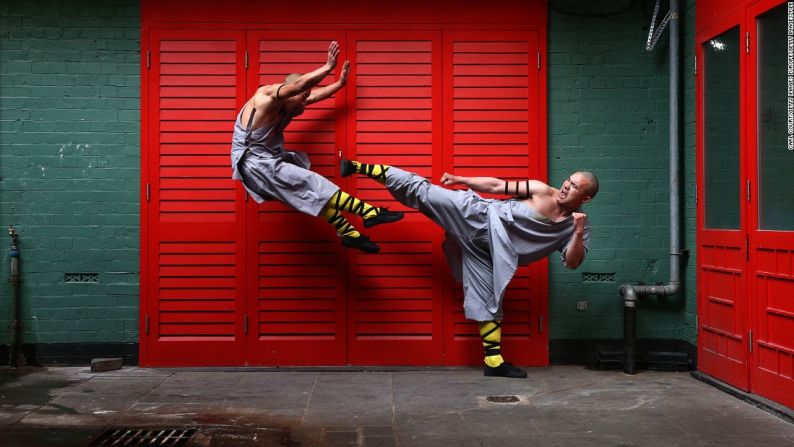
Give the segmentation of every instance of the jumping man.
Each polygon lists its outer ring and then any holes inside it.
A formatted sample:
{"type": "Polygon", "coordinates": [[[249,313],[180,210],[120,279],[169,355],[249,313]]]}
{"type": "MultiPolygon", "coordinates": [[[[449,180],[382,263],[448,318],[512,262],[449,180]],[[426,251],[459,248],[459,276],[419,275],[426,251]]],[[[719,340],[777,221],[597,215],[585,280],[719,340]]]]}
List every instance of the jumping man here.
{"type": "Polygon", "coordinates": [[[278,200],[304,213],[321,217],[333,225],[341,239],[342,244],[368,253],[379,251],[379,246],[357,231],[339,211],[347,211],[361,216],[365,227],[397,221],[403,217],[403,213],[375,207],[347,194],[324,177],[310,170],[310,162],[307,153],[296,151],[289,151],[285,148],[283,131],[293,118],[302,114],[306,106],[330,97],[345,85],[350,67],[349,61],[345,61],[339,80],[329,85],[312,91],[336,66],[340,50],[337,42],[331,42],[326,64],[306,74],[292,74],[287,76],[284,83],[261,86],[242,108],[235,122],[231,154],[234,179],[240,179],[248,192],[258,203],[268,200],[278,200]]]}

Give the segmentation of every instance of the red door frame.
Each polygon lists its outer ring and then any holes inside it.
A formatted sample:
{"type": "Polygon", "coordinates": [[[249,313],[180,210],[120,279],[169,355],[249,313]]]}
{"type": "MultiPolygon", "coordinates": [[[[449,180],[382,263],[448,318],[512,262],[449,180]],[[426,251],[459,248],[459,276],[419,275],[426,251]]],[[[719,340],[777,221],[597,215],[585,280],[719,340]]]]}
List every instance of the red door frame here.
{"type": "MultiPolygon", "coordinates": [[[[746,208],[743,202],[740,206],[740,228],[736,230],[705,229],[705,205],[706,201],[704,147],[704,106],[703,101],[705,73],[704,58],[702,47],[708,40],[734,27],[738,27],[740,36],[744,35],[743,11],[736,10],[725,15],[697,34],[696,54],[698,65],[697,72],[699,76],[696,86],[697,142],[697,179],[699,195],[704,198],[698,201],[697,223],[698,295],[699,330],[698,337],[698,367],[705,373],[723,378],[727,382],[745,391],[749,387],[747,337],[747,315],[748,311],[747,284],[747,265],[737,271],[725,266],[730,263],[742,263],[746,256],[746,208]],[[721,297],[708,298],[709,291],[703,284],[710,284],[702,269],[729,275],[738,274],[740,278],[733,302],[723,301],[721,297]],[[736,326],[732,331],[712,326],[705,318],[710,313],[706,310],[710,304],[717,306],[733,305],[733,315],[736,326]],[[719,344],[727,345],[733,340],[739,343],[740,347],[732,350],[723,346],[723,353],[707,350],[706,332],[725,341],[719,344]],[[714,259],[716,265],[706,266],[704,262],[707,245],[714,254],[713,258],[720,252],[724,259],[714,259]],[[726,356],[726,351],[730,351],[731,357],[726,356]],[[731,253],[738,249],[741,254],[731,253]]],[[[743,187],[746,176],[746,119],[745,84],[746,59],[742,50],[740,54],[739,77],[740,88],[739,95],[740,142],[740,171],[738,180],[743,187]]],[[[740,186],[740,192],[745,190],[740,186]]]]}
{"type": "MultiPolygon", "coordinates": [[[[748,118],[748,154],[747,158],[748,178],[752,186],[749,206],[753,209],[748,218],[748,237],[750,253],[750,312],[748,316],[753,336],[751,341],[750,382],[751,391],[794,409],[794,354],[792,350],[794,333],[790,334],[789,346],[783,346],[770,337],[767,317],[769,312],[774,318],[794,320],[794,295],[788,296],[789,303],[784,303],[785,297],[778,297],[782,305],[788,304],[787,308],[776,307],[768,302],[768,284],[770,280],[788,283],[790,290],[794,290],[794,231],[780,231],[760,230],[759,208],[760,198],[759,158],[760,154],[758,120],[748,118]],[[771,370],[765,365],[776,366],[778,371],[771,370]],[[784,265],[788,257],[788,270],[784,265]]],[[[758,102],[758,42],[757,17],[787,2],[780,0],[761,0],[748,7],[747,22],[751,45],[751,62],[747,68],[748,84],[747,95],[748,117],[759,117],[758,102]]]]}
{"type": "Polygon", "coordinates": [[[794,366],[794,353],[791,348],[771,340],[767,320],[768,313],[790,319],[794,317],[794,305],[785,309],[768,306],[766,282],[770,277],[779,281],[794,282],[794,271],[785,268],[786,262],[794,266],[794,232],[759,230],[758,206],[759,202],[758,123],[754,117],[758,117],[758,34],[756,17],[786,2],[779,0],[744,1],[727,11],[721,11],[722,3],[708,0],[698,5],[698,30],[696,40],[697,73],[696,92],[697,140],[697,182],[699,191],[706,193],[704,186],[704,152],[703,77],[704,73],[702,44],[711,38],[735,26],[739,26],[741,38],[747,39],[748,48],[740,48],[740,183],[740,229],[729,231],[708,230],[704,228],[705,200],[698,200],[697,208],[698,312],[701,317],[698,337],[699,369],[706,373],[741,389],[758,394],[794,408],[794,381],[791,377],[794,366]],[[736,321],[740,323],[735,335],[741,342],[740,352],[741,362],[714,355],[704,350],[704,317],[706,311],[708,287],[702,276],[705,259],[704,245],[739,247],[742,280],[737,295],[744,297],[736,311],[736,321]],[[764,366],[764,362],[777,367],[777,372],[764,366]]]}

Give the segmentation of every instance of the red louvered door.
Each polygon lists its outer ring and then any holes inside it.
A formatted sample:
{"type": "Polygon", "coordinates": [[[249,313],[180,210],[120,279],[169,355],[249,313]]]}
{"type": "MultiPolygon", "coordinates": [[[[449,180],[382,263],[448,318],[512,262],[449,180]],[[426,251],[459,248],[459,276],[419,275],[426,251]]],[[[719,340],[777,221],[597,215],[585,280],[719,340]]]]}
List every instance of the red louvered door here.
{"type": "MultiPolygon", "coordinates": [[[[143,287],[141,364],[146,366],[227,365],[396,365],[481,364],[481,347],[476,324],[462,317],[462,289],[451,279],[441,248],[443,231],[422,215],[395,202],[384,187],[365,177],[339,178],[338,154],[368,162],[381,162],[412,170],[435,181],[446,171],[466,175],[545,179],[545,139],[540,115],[545,99],[537,58],[538,40],[535,32],[351,31],[290,31],[151,30],[146,37],[151,66],[144,81],[144,173],[151,194],[142,211],[147,252],[141,266],[147,280],[143,287]],[[404,221],[365,230],[358,217],[350,220],[383,247],[376,256],[343,249],[329,224],[275,202],[256,204],[230,176],[229,149],[233,121],[245,100],[261,85],[281,82],[287,73],[304,73],[325,63],[329,40],[341,42],[342,57],[354,64],[348,86],[334,98],[312,105],[286,129],[286,147],[310,153],[313,170],[365,201],[407,212],[404,221]]],[[[546,288],[547,265],[545,261],[520,269],[507,292],[505,306],[504,351],[512,362],[527,365],[547,365],[546,288]]],[[[322,85],[335,81],[341,65],[322,85]]]]}
{"type": "MultiPolygon", "coordinates": [[[[346,360],[345,287],[346,255],[332,227],[321,219],[299,213],[278,202],[268,201],[261,205],[249,198],[247,206],[248,216],[247,270],[248,322],[248,364],[278,365],[331,365],[344,364],[346,360]]],[[[303,31],[285,32],[249,32],[248,43],[249,63],[247,91],[252,94],[258,86],[283,82],[285,75],[292,73],[306,73],[326,63],[329,42],[335,40],[344,45],[343,32],[323,33],[303,31]]],[[[343,103],[343,94],[339,93],[333,97],[307,107],[303,115],[294,119],[284,133],[287,149],[307,152],[311,158],[312,170],[337,184],[337,152],[344,144],[344,115],[340,113],[343,103]]],[[[327,77],[319,86],[324,86],[336,79],[336,74],[327,77]]]]}
{"type": "MultiPolygon", "coordinates": [[[[466,176],[491,176],[506,179],[545,179],[545,157],[539,112],[540,99],[538,38],[536,32],[446,32],[444,39],[444,169],[454,174],[466,176]]],[[[507,290],[504,302],[503,351],[511,362],[524,365],[548,365],[548,333],[544,324],[547,313],[546,285],[540,280],[547,277],[547,260],[542,260],[528,267],[520,267],[507,290]]],[[[445,312],[445,347],[447,364],[476,364],[481,361],[482,349],[476,325],[465,319],[462,308],[462,288],[449,280],[452,288],[450,304],[445,312]]]]}
{"type": "MultiPolygon", "coordinates": [[[[441,231],[423,215],[396,202],[383,186],[366,177],[356,176],[347,182],[347,188],[364,201],[406,212],[406,217],[400,222],[374,228],[366,232],[381,245],[381,252],[375,256],[353,253],[349,254],[348,331],[349,362],[356,364],[440,364],[442,360],[442,321],[443,256],[441,252],[441,231]]],[[[344,155],[369,163],[387,163],[436,179],[442,174],[441,157],[441,34],[437,32],[350,32],[347,54],[355,68],[348,90],[349,145],[344,155]]]]}
{"type": "Polygon", "coordinates": [[[239,31],[152,31],[149,36],[150,59],[146,129],[148,151],[146,160],[148,236],[142,314],[142,341],[147,347],[141,363],[160,366],[181,365],[240,365],[243,360],[244,260],[245,244],[242,194],[230,177],[229,158],[230,123],[244,94],[241,83],[243,68],[242,51],[244,34],[239,31]]]}

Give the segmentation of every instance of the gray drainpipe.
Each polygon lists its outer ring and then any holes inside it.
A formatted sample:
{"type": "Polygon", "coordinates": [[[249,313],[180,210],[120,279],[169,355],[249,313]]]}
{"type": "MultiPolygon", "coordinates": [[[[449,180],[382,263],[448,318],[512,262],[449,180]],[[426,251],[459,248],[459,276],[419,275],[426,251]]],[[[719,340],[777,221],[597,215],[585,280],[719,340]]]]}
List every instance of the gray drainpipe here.
{"type": "Polygon", "coordinates": [[[636,343],[636,308],[639,298],[646,296],[670,296],[676,294],[680,287],[681,253],[680,244],[680,203],[679,148],[679,68],[680,64],[679,43],[679,0],[671,0],[669,25],[670,37],[670,90],[669,94],[670,106],[669,148],[670,184],[670,279],[667,285],[648,286],[625,284],[620,286],[619,291],[624,300],[624,356],[623,371],[628,374],[637,374],[636,343]]]}

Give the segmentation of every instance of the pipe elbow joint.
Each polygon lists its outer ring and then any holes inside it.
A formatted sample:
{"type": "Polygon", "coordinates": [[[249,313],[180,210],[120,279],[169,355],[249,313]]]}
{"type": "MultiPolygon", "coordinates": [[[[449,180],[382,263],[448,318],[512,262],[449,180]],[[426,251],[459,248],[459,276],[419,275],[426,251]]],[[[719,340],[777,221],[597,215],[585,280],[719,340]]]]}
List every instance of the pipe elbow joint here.
{"type": "Polygon", "coordinates": [[[624,299],[624,305],[628,307],[633,307],[638,298],[635,289],[632,285],[628,284],[624,284],[619,287],[619,291],[621,295],[624,299]]]}

